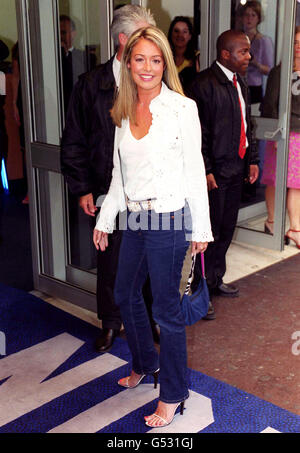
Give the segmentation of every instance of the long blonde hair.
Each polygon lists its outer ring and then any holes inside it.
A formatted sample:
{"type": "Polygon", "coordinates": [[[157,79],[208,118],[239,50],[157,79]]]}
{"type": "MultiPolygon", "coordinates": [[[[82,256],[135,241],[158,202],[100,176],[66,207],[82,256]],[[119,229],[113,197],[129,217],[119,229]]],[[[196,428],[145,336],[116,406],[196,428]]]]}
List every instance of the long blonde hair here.
{"type": "Polygon", "coordinates": [[[142,38],[149,40],[161,50],[165,65],[163,75],[163,80],[170,89],[184,95],[169,43],[166,37],[162,31],[156,27],[152,26],[148,26],[140,29],[133,33],[128,40],[123,53],[121,64],[121,73],[119,90],[115,102],[111,111],[111,115],[114,122],[119,128],[123,119],[129,118],[131,123],[136,124],[136,107],[138,99],[137,87],[131,76],[131,71],[128,64],[130,63],[133,48],[138,42],[142,38]]]}

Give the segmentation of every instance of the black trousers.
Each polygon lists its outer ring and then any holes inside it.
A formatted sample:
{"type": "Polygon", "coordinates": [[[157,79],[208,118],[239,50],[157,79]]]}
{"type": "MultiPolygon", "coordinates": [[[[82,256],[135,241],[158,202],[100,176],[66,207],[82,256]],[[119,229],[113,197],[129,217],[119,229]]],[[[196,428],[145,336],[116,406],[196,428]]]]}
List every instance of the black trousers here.
{"type": "MultiPolygon", "coordinates": [[[[226,178],[215,175],[218,188],[209,192],[210,215],[214,242],[210,242],[205,253],[205,271],[208,286],[211,294],[213,294],[213,290],[221,284],[226,271],[226,253],[232,240],[237,220],[240,203],[244,177],[242,172],[229,178],[226,178]]],[[[192,289],[195,288],[201,277],[201,262],[200,255],[197,255],[195,269],[195,275],[192,289]]]]}
{"type": "Polygon", "coordinates": [[[263,89],[261,85],[259,86],[249,86],[250,96],[250,100],[251,104],[260,103],[262,102],[263,98],[263,89]]]}
{"type": "MultiPolygon", "coordinates": [[[[117,270],[119,253],[122,237],[122,231],[117,231],[118,230],[109,235],[109,245],[105,252],[98,251],[97,264],[97,308],[98,318],[102,320],[102,327],[118,330],[121,327],[122,321],[119,308],[115,303],[114,298],[114,286],[117,270]]],[[[153,302],[149,277],[148,277],[143,288],[143,295],[151,324],[154,323],[152,316],[152,302],[153,302]]]]}

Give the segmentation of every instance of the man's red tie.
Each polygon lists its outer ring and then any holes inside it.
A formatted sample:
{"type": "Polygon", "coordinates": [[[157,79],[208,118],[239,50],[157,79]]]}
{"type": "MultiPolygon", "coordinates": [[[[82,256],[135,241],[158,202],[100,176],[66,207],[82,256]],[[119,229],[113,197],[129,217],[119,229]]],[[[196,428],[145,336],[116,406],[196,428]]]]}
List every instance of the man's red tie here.
{"type": "MultiPolygon", "coordinates": [[[[241,159],[243,159],[245,155],[246,151],[246,136],[244,119],[243,115],[241,102],[239,97],[239,93],[238,92],[238,97],[239,101],[241,116],[241,131],[240,136],[239,155],[241,159]]],[[[237,78],[235,74],[234,73],[233,80],[234,86],[235,86],[237,90],[237,78]]]]}

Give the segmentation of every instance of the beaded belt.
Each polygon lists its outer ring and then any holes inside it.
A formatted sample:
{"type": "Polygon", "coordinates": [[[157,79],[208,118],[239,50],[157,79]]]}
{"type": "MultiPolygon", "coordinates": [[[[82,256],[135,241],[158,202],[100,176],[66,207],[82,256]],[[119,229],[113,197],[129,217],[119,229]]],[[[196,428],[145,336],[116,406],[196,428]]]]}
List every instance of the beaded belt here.
{"type": "Polygon", "coordinates": [[[154,203],[155,199],[150,199],[139,201],[132,201],[128,199],[128,196],[126,200],[128,209],[131,212],[138,212],[144,210],[152,210],[154,207],[154,203]]]}

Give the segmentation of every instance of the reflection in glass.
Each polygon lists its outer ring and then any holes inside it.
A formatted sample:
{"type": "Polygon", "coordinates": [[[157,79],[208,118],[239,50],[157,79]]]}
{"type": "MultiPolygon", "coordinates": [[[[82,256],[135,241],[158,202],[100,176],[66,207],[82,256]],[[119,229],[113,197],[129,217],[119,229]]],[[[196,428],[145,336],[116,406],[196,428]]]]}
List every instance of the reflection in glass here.
{"type": "Polygon", "coordinates": [[[66,113],[74,84],[77,82],[79,75],[87,71],[87,59],[84,51],[81,50],[74,47],[74,42],[77,32],[75,23],[68,15],[61,15],[60,19],[61,52],[62,62],[63,90],[64,96],[64,107],[66,113]]]}
{"type": "MultiPolygon", "coordinates": [[[[276,179],[281,180],[285,172],[285,167],[282,156],[277,150],[283,151],[283,141],[260,141],[259,145],[266,145],[260,153],[261,165],[261,178],[256,193],[255,199],[249,208],[252,215],[247,215],[240,209],[239,226],[254,230],[263,231],[269,235],[273,235],[276,227],[274,215],[276,210],[275,199],[281,199],[280,195],[275,192],[280,189],[276,186],[276,179]],[[263,193],[264,201],[260,201],[263,193]]],[[[291,104],[290,131],[288,142],[289,155],[287,173],[287,199],[286,242],[292,241],[293,246],[300,243],[300,118],[300,28],[296,28],[294,58],[294,67],[292,81],[291,104]]],[[[267,79],[265,94],[260,110],[263,118],[279,119],[280,86],[282,71],[281,61],[282,57],[283,31],[279,26],[276,38],[276,55],[277,65],[272,68],[267,79]]],[[[284,12],[284,4],[278,2],[277,16],[283,18],[284,12]]],[[[278,25],[283,21],[278,20],[278,25]]],[[[298,15],[300,9],[298,4],[298,15]]]]}
{"type": "Polygon", "coordinates": [[[199,60],[200,53],[197,49],[197,43],[196,38],[191,20],[186,16],[176,16],[172,21],[168,33],[168,38],[173,54],[176,66],[184,91],[191,84],[200,68],[200,58],[199,60]]]}
{"type": "MultiPolygon", "coordinates": [[[[61,68],[63,87],[63,105],[66,116],[73,88],[79,79],[80,75],[95,68],[100,61],[100,45],[99,4],[99,0],[59,0],[61,60],[61,68]]],[[[70,193],[68,189],[67,200],[67,218],[69,238],[69,246],[68,261],[71,266],[82,269],[92,271],[96,268],[96,252],[92,242],[92,234],[94,226],[94,219],[86,215],[78,205],[78,198],[70,193]]]]}
{"type": "MultiPolygon", "coordinates": [[[[247,81],[249,86],[251,105],[251,114],[256,117],[261,116],[262,104],[265,93],[268,76],[275,63],[275,53],[277,56],[277,49],[281,47],[282,41],[282,36],[277,29],[278,17],[282,12],[279,7],[278,0],[269,0],[266,2],[253,0],[255,1],[240,2],[240,0],[232,0],[232,8],[231,27],[238,30],[244,31],[248,36],[251,42],[251,49],[252,59],[247,72],[247,81]]],[[[241,208],[246,208],[240,211],[239,220],[239,225],[248,228],[260,231],[264,231],[264,221],[266,209],[265,202],[265,185],[261,179],[262,174],[266,143],[264,140],[257,140],[257,144],[260,162],[259,167],[260,172],[258,180],[252,185],[246,182],[244,184],[241,203],[241,208]]]]}
{"type": "Polygon", "coordinates": [[[277,13],[277,0],[272,0],[268,2],[265,11],[262,7],[262,2],[254,0],[247,1],[243,6],[240,1],[233,0],[232,23],[233,28],[243,30],[248,36],[251,42],[251,51],[252,59],[249,66],[247,74],[247,81],[249,86],[252,109],[252,115],[260,116],[260,105],[262,101],[265,89],[266,78],[274,64],[274,46],[276,33],[277,13]]]}
{"type": "MultiPolygon", "coordinates": [[[[268,36],[259,31],[259,25],[264,21],[264,12],[259,1],[254,0],[252,1],[247,1],[245,5],[241,6],[239,12],[242,30],[246,33],[250,40],[251,46],[250,52],[252,56],[247,73],[247,81],[249,90],[252,115],[259,116],[264,94],[264,79],[269,73],[274,64],[274,47],[272,39],[268,36]]],[[[247,201],[258,201],[259,197],[262,196],[262,191],[259,191],[260,187],[259,180],[254,184],[245,184],[243,192],[243,199],[247,201]]],[[[259,152],[260,158],[265,154],[265,141],[258,141],[257,145],[259,152]]]]}
{"type": "Polygon", "coordinates": [[[251,41],[251,54],[252,58],[249,65],[247,79],[250,92],[250,96],[251,104],[261,103],[263,96],[263,76],[268,75],[274,64],[274,50],[271,38],[259,32],[258,26],[262,21],[262,11],[261,4],[257,1],[251,1],[246,3],[243,13],[242,18],[243,29],[251,41]]]}
{"type": "Polygon", "coordinates": [[[51,19],[53,16],[53,3],[37,0],[37,2],[29,2],[28,7],[29,18],[30,46],[30,54],[35,57],[31,60],[32,74],[33,97],[34,103],[34,141],[55,145],[59,145],[60,141],[59,132],[60,127],[57,113],[59,109],[58,98],[57,77],[55,51],[55,42],[53,30],[53,22],[51,19]],[[37,8],[39,15],[35,14],[37,8]]]}
{"type": "MultiPolygon", "coordinates": [[[[92,31],[89,27],[85,26],[89,17],[89,12],[92,7],[97,7],[94,1],[87,0],[80,2],[72,0],[60,0],[60,33],[61,55],[61,62],[63,85],[64,109],[66,114],[73,87],[81,74],[94,68],[97,64],[97,57],[96,53],[100,40],[98,23],[92,25],[97,29],[92,31]]],[[[98,11],[95,9],[94,14],[98,11]]]]}
{"type": "MultiPolygon", "coordinates": [[[[291,238],[300,249],[300,88],[300,26],[296,27],[294,45],[294,59],[292,85],[290,126],[289,147],[289,153],[287,179],[287,209],[289,221],[289,228],[286,238],[286,242],[289,243],[291,238]]],[[[266,229],[272,234],[274,225],[274,205],[276,176],[277,144],[274,142],[267,142],[262,183],[266,185],[266,203],[268,214],[265,224],[266,229]]],[[[263,116],[274,118],[278,118],[280,80],[281,72],[281,64],[271,70],[268,82],[263,111],[263,116]]]]}

